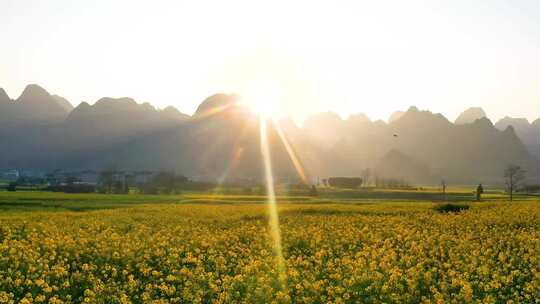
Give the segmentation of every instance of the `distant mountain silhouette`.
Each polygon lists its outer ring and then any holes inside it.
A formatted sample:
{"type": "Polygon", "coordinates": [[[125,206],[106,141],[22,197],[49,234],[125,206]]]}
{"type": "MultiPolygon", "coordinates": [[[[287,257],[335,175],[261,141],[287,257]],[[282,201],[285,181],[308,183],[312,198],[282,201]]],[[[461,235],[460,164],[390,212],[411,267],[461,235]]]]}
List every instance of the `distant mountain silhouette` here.
{"type": "MultiPolygon", "coordinates": [[[[455,125],[448,121],[444,116],[426,111],[420,111],[415,107],[411,107],[401,118],[389,124],[378,122],[368,124],[363,128],[351,130],[343,129],[338,133],[331,135],[339,138],[336,145],[331,148],[332,154],[335,158],[326,174],[337,172],[342,175],[353,175],[358,173],[357,168],[373,168],[390,151],[395,150],[411,158],[414,162],[428,167],[434,180],[444,179],[457,182],[461,181],[490,180],[498,179],[504,167],[509,163],[518,163],[528,166],[532,165],[528,151],[512,130],[502,132],[494,128],[490,121],[484,118],[467,125],[455,125]]],[[[413,181],[418,178],[417,174],[412,174],[409,178],[413,181]]],[[[389,172],[389,167],[384,169],[389,172]]]]}
{"type": "Polygon", "coordinates": [[[158,110],[148,103],[139,104],[134,100],[130,98],[102,98],[93,105],[83,102],[70,113],[64,124],[64,131],[68,144],[65,148],[73,147],[77,147],[77,150],[84,149],[100,148],[106,146],[110,146],[121,142],[125,142],[134,138],[150,134],[155,131],[176,126],[187,121],[191,116],[181,113],[172,107],[167,108],[164,110],[158,110]]]}
{"type": "Polygon", "coordinates": [[[506,116],[498,121],[495,125],[496,128],[500,130],[504,130],[510,127],[512,127],[523,142],[529,149],[534,155],[540,156],[540,118],[531,123],[525,118],[514,118],[506,116]]]}
{"type": "Polygon", "coordinates": [[[57,103],[67,111],[70,112],[74,109],[73,105],[66,99],[60,96],[56,95],[52,95],[52,96],[57,103]]]}
{"type": "Polygon", "coordinates": [[[406,112],[400,111],[396,111],[392,113],[388,120],[389,123],[391,123],[401,118],[405,113],[406,112]]]}
{"type": "MultiPolygon", "coordinates": [[[[61,168],[70,170],[111,168],[139,170],[172,170],[203,179],[260,179],[262,170],[260,148],[259,119],[240,103],[236,94],[216,94],[205,99],[191,117],[171,107],[159,111],[148,103],[138,103],[130,98],[103,98],[91,105],[84,102],[70,111],[70,105],[65,99],[49,94],[42,88],[31,84],[14,102],[0,89],[0,139],[0,169],[16,168],[46,171],[61,168]]],[[[443,178],[449,182],[470,183],[500,181],[503,168],[511,162],[528,168],[531,174],[536,173],[532,156],[515,132],[521,135],[518,127],[507,127],[501,122],[495,126],[485,117],[460,125],[449,122],[444,116],[412,107],[408,111],[395,115],[391,122],[373,121],[363,114],[352,115],[345,120],[334,112],[318,113],[307,118],[301,128],[290,119],[282,119],[276,126],[272,122],[268,128],[275,179],[297,180],[298,175],[288,153],[296,155],[307,176],[358,176],[363,169],[370,167],[376,176],[388,178],[402,178],[412,182],[437,183],[443,178]],[[285,147],[281,135],[291,147],[285,147]],[[277,126],[283,131],[280,136],[277,126]]],[[[540,121],[535,121],[523,134],[539,134],[540,121]]],[[[533,143],[534,135],[524,141],[533,143]]],[[[506,119],[508,125],[518,124],[506,119]]]]}
{"type": "Polygon", "coordinates": [[[506,116],[495,123],[495,127],[500,130],[504,130],[510,126],[512,126],[517,133],[519,134],[523,132],[528,132],[531,126],[530,122],[525,118],[514,118],[506,116]]]}
{"type": "Polygon", "coordinates": [[[209,97],[202,102],[197,109],[194,116],[208,116],[228,112],[235,109],[239,106],[239,96],[234,94],[216,94],[209,97]]]}
{"type": "Polygon", "coordinates": [[[349,124],[362,124],[371,122],[371,121],[367,115],[362,113],[358,113],[358,114],[351,114],[347,120],[349,124]]]}
{"type": "Polygon", "coordinates": [[[12,115],[16,111],[18,119],[14,120],[8,116],[6,112],[0,111],[0,116],[5,117],[3,121],[7,126],[0,128],[1,143],[0,168],[13,167],[49,170],[56,168],[83,168],[90,158],[103,156],[104,151],[115,148],[141,137],[150,136],[155,132],[175,127],[188,121],[191,117],[171,107],[161,110],[156,109],[148,103],[139,104],[130,98],[102,98],[93,105],[84,102],[71,111],[66,110],[71,106],[66,100],[58,96],[52,96],[38,86],[31,85],[27,87],[19,99],[10,103],[7,107],[12,115]],[[60,115],[45,115],[50,112],[62,114],[60,115]],[[49,105],[49,111],[43,108],[44,104],[49,105]],[[37,116],[42,119],[36,120],[31,120],[37,116]]]}
{"type": "Polygon", "coordinates": [[[180,122],[184,122],[191,118],[190,117],[190,116],[186,114],[180,112],[179,110],[172,106],[167,107],[161,111],[161,115],[164,119],[172,121],[180,122]]]}
{"type": "Polygon", "coordinates": [[[0,88],[0,106],[3,105],[10,103],[12,101],[7,94],[3,88],[0,88]]]}
{"type": "Polygon", "coordinates": [[[455,124],[460,125],[474,123],[476,120],[487,117],[487,116],[485,112],[482,108],[478,107],[471,107],[465,111],[460,114],[455,121],[455,124]]]}
{"type": "Polygon", "coordinates": [[[27,86],[19,98],[12,102],[4,91],[0,92],[0,124],[23,124],[27,123],[38,124],[45,124],[62,122],[67,116],[72,108],[68,101],[58,96],[52,96],[44,89],[37,85],[32,84],[27,86]]]}

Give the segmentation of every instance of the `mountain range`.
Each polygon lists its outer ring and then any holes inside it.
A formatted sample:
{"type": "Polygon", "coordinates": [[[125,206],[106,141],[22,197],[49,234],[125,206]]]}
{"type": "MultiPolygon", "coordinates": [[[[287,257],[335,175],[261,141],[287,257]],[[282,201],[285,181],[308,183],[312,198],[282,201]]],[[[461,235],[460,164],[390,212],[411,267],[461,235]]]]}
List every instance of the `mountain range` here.
{"type": "MultiPolygon", "coordinates": [[[[536,156],[540,155],[540,118],[531,123],[525,118],[514,118],[507,116],[495,122],[495,129],[504,130],[511,126],[522,141],[525,144],[532,155],[536,156]]],[[[455,124],[467,124],[472,123],[478,119],[486,118],[487,116],[483,109],[476,107],[472,107],[464,112],[456,119],[455,124]]]]}
{"type": "MultiPolygon", "coordinates": [[[[211,180],[238,179],[260,179],[262,171],[260,147],[260,121],[256,116],[238,102],[238,96],[233,94],[216,94],[203,101],[192,116],[180,112],[172,107],[160,110],[147,103],[138,103],[130,98],[103,98],[91,105],[84,102],[74,108],[66,99],[49,93],[38,85],[28,85],[17,100],[11,100],[4,90],[0,88],[0,169],[21,169],[47,171],[56,169],[77,170],[110,168],[132,170],[173,170],[195,178],[211,180]]],[[[269,123],[268,137],[275,177],[279,179],[295,180],[299,178],[298,167],[313,181],[316,177],[337,176],[359,176],[363,170],[369,168],[373,176],[404,179],[415,183],[439,183],[442,179],[456,183],[501,182],[503,169],[509,164],[518,164],[526,168],[531,176],[537,176],[540,156],[540,120],[530,123],[526,120],[507,117],[493,124],[481,108],[472,108],[466,111],[453,123],[441,115],[411,107],[406,111],[394,113],[388,121],[371,121],[365,114],[356,114],[344,119],[332,112],[318,113],[307,118],[301,128],[288,118],[269,123]]]]}

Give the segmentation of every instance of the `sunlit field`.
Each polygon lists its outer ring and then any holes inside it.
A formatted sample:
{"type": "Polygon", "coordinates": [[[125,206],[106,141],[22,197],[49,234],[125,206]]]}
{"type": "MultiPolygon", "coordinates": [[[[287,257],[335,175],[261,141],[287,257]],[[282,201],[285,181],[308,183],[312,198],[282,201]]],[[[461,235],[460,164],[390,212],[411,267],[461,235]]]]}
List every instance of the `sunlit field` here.
{"type": "Polygon", "coordinates": [[[467,204],[471,208],[460,212],[441,213],[433,209],[438,203],[426,201],[341,200],[328,198],[278,197],[278,210],[285,270],[280,273],[271,237],[264,197],[227,195],[145,196],[55,195],[40,193],[5,193],[0,193],[0,303],[148,303],[304,303],[505,303],[509,300],[531,304],[540,298],[540,202],[533,200],[509,203],[502,200],[467,204]]]}

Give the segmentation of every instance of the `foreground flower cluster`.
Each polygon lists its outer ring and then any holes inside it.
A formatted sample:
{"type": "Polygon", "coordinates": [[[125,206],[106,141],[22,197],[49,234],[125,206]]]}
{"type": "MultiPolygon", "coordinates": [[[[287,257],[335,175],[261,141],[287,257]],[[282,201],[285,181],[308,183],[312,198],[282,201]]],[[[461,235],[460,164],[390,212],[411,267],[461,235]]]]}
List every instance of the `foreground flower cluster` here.
{"type": "Polygon", "coordinates": [[[534,303],[540,300],[540,205],[533,203],[500,203],[475,207],[459,214],[440,214],[432,211],[430,204],[382,204],[365,205],[286,205],[279,208],[285,269],[278,267],[269,233],[265,205],[166,205],[88,212],[24,212],[0,215],[0,303],[341,303],[534,303]]]}

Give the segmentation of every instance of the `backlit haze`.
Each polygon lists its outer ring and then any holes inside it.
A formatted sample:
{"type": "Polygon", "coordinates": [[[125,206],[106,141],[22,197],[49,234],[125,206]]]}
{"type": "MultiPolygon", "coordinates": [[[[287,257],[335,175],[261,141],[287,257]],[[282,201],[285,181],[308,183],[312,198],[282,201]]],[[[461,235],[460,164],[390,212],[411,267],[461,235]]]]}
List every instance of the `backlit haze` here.
{"type": "Polygon", "coordinates": [[[291,115],[299,122],[310,113],[331,110],[345,117],[353,113],[364,112],[372,119],[386,119],[395,110],[405,110],[412,105],[443,114],[452,120],[462,111],[471,106],[481,106],[494,121],[506,115],[534,120],[540,116],[540,5],[532,1],[180,1],[51,1],[5,0],[0,2],[0,25],[2,37],[0,52],[0,85],[15,99],[28,83],[37,83],[53,93],[61,94],[76,105],[83,101],[94,102],[104,96],[117,97],[130,96],[140,102],[147,101],[160,108],[172,105],[191,115],[204,98],[218,92],[237,92],[256,110],[278,116],[291,115]]]}

